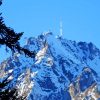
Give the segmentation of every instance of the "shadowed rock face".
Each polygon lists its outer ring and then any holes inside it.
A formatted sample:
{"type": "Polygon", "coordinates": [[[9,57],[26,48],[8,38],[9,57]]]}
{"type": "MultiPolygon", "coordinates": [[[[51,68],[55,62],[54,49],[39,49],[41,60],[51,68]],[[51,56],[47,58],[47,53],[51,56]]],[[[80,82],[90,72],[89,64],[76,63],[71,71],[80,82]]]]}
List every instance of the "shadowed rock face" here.
{"type": "Polygon", "coordinates": [[[100,98],[100,94],[98,90],[98,85],[95,80],[94,77],[95,76],[91,69],[89,68],[85,68],[81,74],[75,79],[75,81],[70,84],[69,88],[69,92],[71,96],[72,100],[86,100],[84,99],[88,100],[89,99],[96,100],[100,98]]]}
{"type": "Polygon", "coordinates": [[[99,98],[99,90],[98,86],[100,73],[99,65],[100,61],[100,50],[96,48],[96,46],[91,43],[80,42],[78,43],[74,41],[68,40],[61,37],[55,38],[55,36],[49,32],[45,34],[41,35],[36,38],[31,37],[27,40],[27,44],[23,47],[26,49],[31,51],[35,50],[36,54],[35,59],[32,58],[24,55],[24,53],[20,54],[17,52],[11,57],[2,62],[0,69],[1,69],[0,76],[0,82],[2,83],[5,78],[11,82],[5,87],[0,90],[12,89],[15,88],[17,92],[16,98],[23,98],[26,100],[76,100],[80,100],[84,99],[85,100],[90,100],[87,98],[93,99],[95,96],[95,98],[99,98]]]}

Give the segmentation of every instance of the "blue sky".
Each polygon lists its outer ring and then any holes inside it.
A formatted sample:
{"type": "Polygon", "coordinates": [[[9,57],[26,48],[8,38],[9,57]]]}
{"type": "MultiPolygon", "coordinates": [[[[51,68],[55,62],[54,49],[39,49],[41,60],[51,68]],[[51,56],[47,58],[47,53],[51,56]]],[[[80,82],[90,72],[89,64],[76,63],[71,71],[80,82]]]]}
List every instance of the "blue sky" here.
{"type": "Polygon", "coordinates": [[[92,42],[100,48],[100,38],[99,40],[100,32],[100,0],[4,0],[3,4],[1,8],[3,15],[5,19],[5,23],[16,30],[16,32],[25,32],[23,37],[26,37],[35,36],[42,33],[43,32],[50,30],[56,35],[59,34],[59,28],[60,20],[62,20],[63,24],[63,37],[67,38],[68,39],[79,41],[83,41],[92,42]]]}

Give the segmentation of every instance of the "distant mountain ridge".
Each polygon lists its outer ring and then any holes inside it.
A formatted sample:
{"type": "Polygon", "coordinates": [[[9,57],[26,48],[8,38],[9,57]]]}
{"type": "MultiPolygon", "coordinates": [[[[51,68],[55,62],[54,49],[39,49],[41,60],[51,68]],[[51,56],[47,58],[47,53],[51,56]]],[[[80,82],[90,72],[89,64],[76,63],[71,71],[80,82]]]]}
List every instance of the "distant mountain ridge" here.
{"type": "Polygon", "coordinates": [[[36,38],[34,37],[30,37],[27,41],[27,42],[24,47],[25,48],[31,51],[35,51],[36,55],[34,59],[23,54],[20,54],[17,52],[6,60],[1,63],[0,68],[0,82],[2,82],[7,76],[10,81],[10,83],[3,89],[12,88],[16,88],[16,89],[18,93],[17,97],[19,98],[22,97],[26,97],[26,100],[77,100],[91,100],[89,99],[98,100],[100,97],[100,89],[99,91],[100,83],[100,67],[99,69],[100,61],[100,51],[95,45],[91,43],[81,42],[77,42],[65,39],[62,37],[55,37],[52,32],[48,32],[40,35],[36,38]]]}

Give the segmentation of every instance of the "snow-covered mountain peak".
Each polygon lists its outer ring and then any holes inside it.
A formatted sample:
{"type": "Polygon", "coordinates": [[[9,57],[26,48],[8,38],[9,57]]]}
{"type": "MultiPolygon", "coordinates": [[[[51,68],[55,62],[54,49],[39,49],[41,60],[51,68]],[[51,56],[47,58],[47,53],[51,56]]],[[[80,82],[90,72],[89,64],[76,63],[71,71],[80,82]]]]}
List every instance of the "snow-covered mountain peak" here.
{"type": "MultiPolygon", "coordinates": [[[[1,70],[0,77],[0,81],[4,81],[5,77],[10,77],[10,82],[8,86],[6,88],[16,87],[17,91],[18,89],[18,94],[19,98],[21,96],[25,97],[29,100],[56,100],[54,99],[61,100],[76,100],[78,99],[73,99],[73,94],[68,90],[71,88],[70,85],[71,83],[76,91],[79,91],[76,89],[76,85],[80,85],[82,86],[77,89],[87,91],[94,83],[95,81],[96,85],[100,80],[98,80],[100,75],[99,64],[100,66],[100,51],[96,46],[91,43],[81,42],[77,42],[69,40],[62,38],[56,38],[51,31],[38,36],[37,38],[31,37],[27,40],[27,44],[23,47],[28,49],[31,51],[35,51],[36,54],[35,59],[28,57],[27,57],[23,54],[19,54],[17,53],[13,56],[9,58],[5,61],[2,63],[0,68],[1,70]],[[85,85],[82,83],[86,83],[86,80],[90,80],[85,85]]],[[[77,94],[81,94],[83,92],[77,92],[77,94]]]]}

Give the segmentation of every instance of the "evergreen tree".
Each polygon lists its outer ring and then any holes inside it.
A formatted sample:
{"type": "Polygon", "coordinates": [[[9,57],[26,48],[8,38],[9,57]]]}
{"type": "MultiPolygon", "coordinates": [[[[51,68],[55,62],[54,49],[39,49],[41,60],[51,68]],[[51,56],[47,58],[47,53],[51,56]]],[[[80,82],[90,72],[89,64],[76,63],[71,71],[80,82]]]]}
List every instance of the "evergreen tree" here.
{"type": "MultiPolygon", "coordinates": [[[[20,46],[20,45],[19,41],[21,37],[23,34],[23,32],[19,33],[17,33],[11,28],[6,26],[4,22],[4,20],[2,16],[2,13],[0,13],[0,45],[5,45],[13,51],[11,52],[16,52],[16,51],[20,53],[24,53],[24,54],[29,56],[30,57],[34,58],[35,56],[35,55],[34,51],[30,51],[20,46]]],[[[12,81],[10,81],[6,80],[9,78],[7,78],[3,80],[4,81],[0,83],[0,100],[23,100],[26,98],[20,98],[22,97],[18,98],[17,97],[17,91],[14,87],[14,89],[8,89],[10,88],[3,90],[5,87],[6,86],[12,81]]],[[[2,0],[0,0],[0,7],[2,3],[2,0]]]]}
{"type": "Polygon", "coordinates": [[[0,13],[0,43],[1,45],[5,45],[10,48],[13,52],[16,52],[17,51],[21,53],[22,52],[24,52],[26,56],[27,54],[29,57],[33,57],[34,59],[35,53],[24,48],[20,46],[20,43],[18,42],[23,34],[21,31],[21,33],[17,33],[12,29],[11,28],[6,26],[3,20],[3,18],[0,13]]]}
{"type": "MultiPolygon", "coordinates": [[[[26,54],[24,55],[28,55],[30,57],[34,58],[35,56],[35,52],[34,51],[30,51],[20,46],[20,45],[19,41],[21,37],[23,34],[23,32],[19,33],[17,33],[11,28],[6,26],[3,20],[3,17],[1,15],[3,14],[0,14],[0,44],[2,45],[6,45],[8,47],[14,52],[18,51],[19,53],[23,53],[22,52],[26,54]]],[[[2,1],[0,1],[0,4],[2,4],[2,1]]]]}

